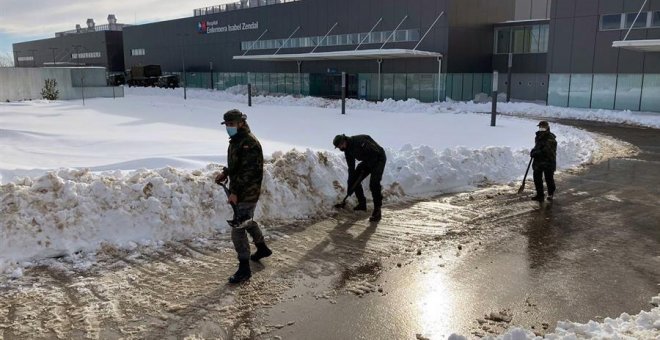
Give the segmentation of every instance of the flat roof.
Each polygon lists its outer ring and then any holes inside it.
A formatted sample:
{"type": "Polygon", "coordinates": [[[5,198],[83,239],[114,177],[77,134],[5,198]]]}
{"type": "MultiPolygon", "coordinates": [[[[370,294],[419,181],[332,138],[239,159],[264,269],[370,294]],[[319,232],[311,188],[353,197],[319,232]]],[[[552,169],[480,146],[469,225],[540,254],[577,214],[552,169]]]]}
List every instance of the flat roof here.
{"type": "Polygon", "coordinates": [[[660,39],[649,39],[645,40],[632,40],[614,41],[611,46],[615,48],[620,48],[642,52],[660,52],[660,39]]]}
{"type": "Polygon", "coordinates": [[[401,49],[368,49],[366,50],[357,50],[324,52],[289,54],[248,55],[240,56],[234,56],[233,60],[271,61],[311,61],[334,60],[366,60],[389,59],[414,58],[442,58],[442,53],[415,50],[401,49]]]}

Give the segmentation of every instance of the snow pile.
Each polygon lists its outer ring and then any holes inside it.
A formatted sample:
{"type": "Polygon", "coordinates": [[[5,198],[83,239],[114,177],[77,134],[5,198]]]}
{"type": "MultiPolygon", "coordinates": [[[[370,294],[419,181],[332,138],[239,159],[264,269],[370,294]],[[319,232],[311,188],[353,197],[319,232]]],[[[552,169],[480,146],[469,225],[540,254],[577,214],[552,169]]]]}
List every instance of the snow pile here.
{"type": "MultiPolygon", "coordinates": [[[[629,110],[619,111],[615,110],[570,108],[550,106],[531,103],[498,103],[498,112],[503,113],[538,118],[562,118],[628,124],[656,128],[660,128],[660,113],[646,112],[633,112],[629,110]]],[[[373,110],[388,112],[458,113],[480,112],[485,113],[490,113],[491,103],[459,102],[450,101],[439,103],[423,103],[415,99],[401,100],[386,99],[381,102],[375,103],[362,100],[348,99],[347,104],[347,109],[373,110]]],[[[253,91],[253,103],[263,105],[308,106],[327,108],[341,108],[341,101],[312,97],[300,97],[288,95],[275,96],[266,94],[255,87],[253,91]]],[[[187,94],[193,98],[204,99],[211,99],[241,103],[247,102],[247,87],[243,85],[239,85],[220,91],[192,90],[187,94]]],[[[140,95],[161,95],[161,92],[172,90],[135,88],[130,90],[126,93],[140,95]]]]}
{"type": "MultiPolygon", "coordinates": [[[[585,324],[577,323],[566,321],[559,321],[554,333],[546,334],[545,337],[536,336],[533,332],[519,328],[515,328],[497,337],[487,337],[483,339],[514,340],[525,340],[529,339],[538,340],[544,339],[557,340],[594,339],[660,339],[660,307],[656,307],[649,311],[642,311],[636,315],[631,315],[624,313],[616,318],[605,318],[603,322],[590,321],[585,324]]],[[[452,334],[448,339],[457,340],[467,340],[463,336],[452,334]]],[[[659,296],[653,299],[660,299],[660,294],[659,296]]]]}
{"type": "MultiPolygon", "coordinates": [[[[82,250],[95,250],[104,241],[124,246],[132,242],[181,239],[228,229],[225,220],[232,218],[222,188],[212,182],[220,166],[211,164],[206,169],[190,171],[168,168],[96,174],[87,170],[62,170],[50,172],[35,179],[24,178],[0,187],[1,214],[0,245],[0,259],[10,262],[69,254],[82,250]]],[[[385,200],[391,202],[409,196],[462,190],[487,181],[504,182],[520,177],[528,159],[528,150],[513,150],[509,147],[492,147],[476,150],[461,147],[436,150],[430,147],[406,145],[397,151],[388,150],[388,161],[383,180],[385,200]]],[[[333,211],[331,206],[345,196],[346,180],[346,165],[342,156],[334,153],[311,151],[300,152],[294,150],[284,154],[278,151],[266,162],[262,194],[255,216],[259,221],[276,222],[322,216],[333,211]]],[[[575,129],[572,137],[560,142],[559,153],[562,167],[573,166],[590,160],[591,151],[597,147],[590,135],[575,129]]]]}

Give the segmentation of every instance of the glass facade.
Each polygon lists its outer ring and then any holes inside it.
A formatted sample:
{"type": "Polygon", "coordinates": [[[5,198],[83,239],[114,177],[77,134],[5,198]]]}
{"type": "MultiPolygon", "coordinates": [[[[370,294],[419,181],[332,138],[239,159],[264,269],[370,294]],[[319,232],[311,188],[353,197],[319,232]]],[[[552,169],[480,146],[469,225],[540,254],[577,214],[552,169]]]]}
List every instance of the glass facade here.
{"type": "Polygon", "coordinates": [[[548,105],[564,107],[568,106],[570,82],[571,74],[551,74],[549,79],[548,94],[548,105]]]}
{"type": "Polygon", "coordinates": [[[549,28],[549,24],[541,24],[539,25],[521,26],[496,28],[495,33],[495,54],[508,54],[510,51],[515,54],[532,53],[547,53],[548,49],[549,28]]]}
{"type": "Polygon", "coordinates": [[[275,49],[281,48],[285,49],[292,48],[306,48],[320,46],[318,47],[333,46],[341,46],[367,44],[401,42],[412,42],[419,41],[420,37],[419,29],[404,29],[406,30],[386,31],[359,33],[354,33],[335,35],[307,37],[301,37],[286,39],[276,39],[253,41],[245,41],[241,42],[241,50],[252,50],[275,49]]]}
{"type": "MultiPolygon", "coordinates": [[[[567,107],[660,112],[660,74],[549,74],[548,105],[567,107]]],[[[348,75],[352,81],[349,85],[352,97],[373,101],[390,98],[398,100],[415,99],[425,102],[434,102],[439,100],[471,101],[478,93],[491,94],[492,73],[464,73],[442,74],[438,84],[438,73],[381,73],[381,90],[379,95],[377,72],[348,75]]],[[[255,93],[268,94],[311,95],[325,95],[318,91],[319,87],[332,90],[332,86],[338,87],[339,85],[328,81],[332,75],[325,74],[293,73],[250,73],[248,78],[248,73],[218,73],[190,72],[184,77],[189,87],[223,90],[238,85],[247,85],[248,81],[252,83],[255,93]]]]}
{"type": "Polygon", "coordinates": [[[642,74],[619,74],[617,78],[617,87],[615,101],[615,110],[639,110],[640,106],[640,101],[642,82],[642,74]]]}
{"type": "Polygon", "coordinates": [[[569,97],[568,106],[572,107],[583,108],[589,108],[591,104],[591,100],[592,84],[593,74],[573,74],[570,78],[570,90],[569,97]]]}
{"type": "Polygon", "coordinates": [[[641,101],[641,111],[651,111],[660,112],[660,74],[644,74],[641,101]]]}
{"type": "Polygon", "coordinates": [[[613,109],[614,107],[616,89],[617,75],[615,74],[594,74],[593,79],[593,84],[591,106],[592,108],[603,109],[613,109]]]}

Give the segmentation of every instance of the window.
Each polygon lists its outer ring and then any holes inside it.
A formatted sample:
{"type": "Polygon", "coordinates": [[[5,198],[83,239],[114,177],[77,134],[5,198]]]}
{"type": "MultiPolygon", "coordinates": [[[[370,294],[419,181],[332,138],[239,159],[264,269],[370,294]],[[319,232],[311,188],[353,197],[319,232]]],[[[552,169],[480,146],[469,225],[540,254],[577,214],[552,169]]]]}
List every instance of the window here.
{"type": "Polygon", "coordinates": [[[501,29],[497,29],[495,35],[496,33],[496,53],[499,54],[505,54],[509,53],[510,42],[510,38],[511,30],[508,28],[503,28],[501,29]]]}
{"type": "Polygon", "coordinates": [[[656,11],[652,13],[652,17],[651,26],[654,27],[660,27],[660,11],[656,11]]]}
{"type": "Polygon", "coordinates": [[[549,31],[549,25],[541,25],[540,27],[539,48],[539,52],[542,53],[547,53],[548,51],[549,31]]]}
{"type": "Polygon", "coordinates": [[[641,12],[643,13],[639,13],[639,18],[637,13],[627,13],[625,18],[626,18],[625,28],[630,28],[634,21],[634,27],[632,28],[645,28],[647,25],[647,18],[648,12],[641,12]],[[635,20],[636,16],[637,20],[636,22],[635,20]]]}
{"type": "Polygon", "coordinates": [[[524,53],[525,41],[525,32],[524,28],[516,28],[514,29],[513,30],[513,53],[518,53],[516,54],[524,53]]]}
{"type": "Polygon", "coordinates": [[[402,42],[407,41],[407,31],[405,30],[398,30],[400,31],[396,31],[394,38],[393,36],[393,41],[398,42],[402,42]]]}
{"type": "Polygon", "coordinates": [[[28,61],[32,61],[35,59],[31,56],[26,56],[28,57],[19,57],[16,59],[20,62],[28,61]]]}
{"type": "Polygon", "coordinates": [[[131,56],[141,56],[146,54],[146,52],[144,48],[140,48],[142,49],[131,49],[131,56]]]}
{"type": "Polygon", "coordinates": [[[539,44],[540,42],[540,25],[536,25],[530,28],[530,42],[531,46],[530,47],[529,52],[534,53],[538,53],[540,50],[539,44]]]}
{"type": "Polygon", "coordinates": [[[84,53],[73,53],[71,56],[72,59],[88,59],[99,58],[101,57],[101,53],[99,52],[86,52],[84,53]]]}
{"type": "Polygon", "coordinates": [[[605,15],[601,17],[601,30],[614,30],[621,29],[622,25],[622,15],[620,14],[614,14],[612,15],[605,15]]]}

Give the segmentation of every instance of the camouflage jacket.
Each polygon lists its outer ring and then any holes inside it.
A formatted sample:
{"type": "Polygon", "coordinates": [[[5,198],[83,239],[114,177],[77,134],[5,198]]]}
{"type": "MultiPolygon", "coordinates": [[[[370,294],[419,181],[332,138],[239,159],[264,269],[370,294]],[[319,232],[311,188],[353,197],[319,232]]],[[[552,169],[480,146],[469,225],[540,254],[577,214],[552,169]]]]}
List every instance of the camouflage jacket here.
{"type": "Polygon", "coordinates": [[[348,137],[348,144],[344,154],[348,165],[349,177],[355,172],[355,162],[358,161],[364,162],[367,168],[372,168],[380,161],[385,161],[386,158],[384,149],[378,144],[368,135],[358,135],[354,136],[348,137]]]}
{"type": "Polygon", "coordinates": [[[262,148],[258,140],[250,131],[249,127],[247,126],[239,130],[237,134],[230,138],[228,153],[228,166],[224,170],[230,181],[229,189],[231,193],[237,195],[239,203],[244,202],[256,203],[260,196],[263,173],[263,155],[262,148]]]}
{"type": "Polygon", "coordinates": [[[556,153],[557,147],[556,136],[552,133],[548,131],[537,131],[535,139],[535,145],[530,154],[534,158],[533,165],[533,170],[550,170],[554,171],[556,168],[556,153]]]}

